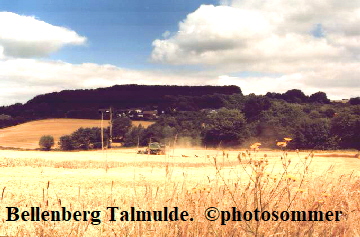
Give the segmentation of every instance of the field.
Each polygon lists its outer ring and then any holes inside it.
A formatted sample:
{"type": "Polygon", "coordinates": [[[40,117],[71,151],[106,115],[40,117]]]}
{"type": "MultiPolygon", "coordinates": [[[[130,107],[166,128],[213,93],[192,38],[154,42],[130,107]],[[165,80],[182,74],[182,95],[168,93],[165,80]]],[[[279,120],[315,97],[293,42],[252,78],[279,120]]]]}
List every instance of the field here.
{"type": "MultiPolygon", "coordinates": [[[[0,129],[0,147],[10,147],[26,149],[34,149],[39,148],[38,142],[41,136],[46,135],[52,135],[55,140],[56,148],[58,141],[61,136],[70,134],[76,130],[81,127],[101,127],[101,120],[79,119],[48,119],[44,120],[41,120],[29,122],[15,126],[6,128],[4,129],[0,129]]],[[[154,122],[147,121],[133,121],[133,125],[136,126],[141,123],[145,128],[154,122]]],[[[103,122],[104,127],[108,125],[109,121],[105,120],[103,122]]]]}
{"type": "MultiPolygon", "coordinates": [[[[59,152],[0,150],[1,205],[0,210],[1,222],[0,235],[15,236],[360,236],[360,178],[360,159],[355,158],[356,152],[328,152],[260,151],[255,153],[237,150],[227,150],[183,149],[177,148],[168,150],[166,155],[154,156],[136,154],[136,149],[116,149],[101,151],[59,152]],[[62,207],[71,212],[80,211],[78,220],[62,221],[22,221],[20,212],[31,211],[31,207],[40,207],[42,211],[62,211],[62,207]],[[179,212],[187,211],[188,215],[182,216],[186,221],[131,221],[131,206],[140,211],[165,211],[163,207],[169,207],[169,212],[178,206],[179,212]],[[292,211],[320,211],[324,213],[333,212],[334,215],[323,221],[280,220],[287,218],[286,213],[292,211]],[[211,207],[219,208],[219,220],[209,221],[205,216],[205,210],[211,207]],[[20,221],[8,221],[8,207],[18,207],[20,221]],[[266,220],[267,212],[285,213],[279,220],[266,220]],[[255,220],[255,210],[265,213],[260,221],[255,220]],[[120,211],[114,209],[115,216],[111,216],[111,210],[106,207],[119,207],[120,211]],[[251,211],[246,216],[236,212],[251,211]],[[130,221],[121,221],[126,219],[126,212],[130,221]],[[253,221],[244,221],[251,216],[253,221]],[[86,218],[83,211],[89,211],[86,218]],[[336,213],[340,219],[336,221],[336,213]]],[[[209,219],[217,217],[215,210],[207,215],[209,219]]],[[[24,218],[31,219],[31,214],[24,213],[24,218]]],[[[172,213],[168,218],[174,218],[176,213],[172,213]]],[[[148,220],[146,215],[142,219],[148,220]]]]}

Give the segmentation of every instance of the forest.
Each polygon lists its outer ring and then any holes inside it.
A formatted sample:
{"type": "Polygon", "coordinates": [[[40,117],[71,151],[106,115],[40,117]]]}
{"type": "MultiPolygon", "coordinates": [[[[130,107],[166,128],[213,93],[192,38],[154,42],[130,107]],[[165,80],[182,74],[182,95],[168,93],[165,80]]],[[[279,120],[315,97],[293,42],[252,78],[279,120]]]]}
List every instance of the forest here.
{"type": "Polygon", "coordinates": [[[27,121],[49,118],[73,118],[96,119],[100,118],[97,110],[112,107],[116,110],[121,110],[138,108],[147,109],[154,109],[167,111],[176,109],[187,110],[187,105],[183,103],[184,99],[192,98],[199,103],[196,109],[217,107],[221,106],[220,101],[223,96],[238,94],[242,95],[239,87],[235,86],[157,86],[135,85],[116,85],[111,87],[94,89],[78,90],[67,90],[39,95],[30,100],[24,104],[17,103],[13,105],[0,107],[0,128],[13,125],[27,121]]]}
{"type": "MultiPolygon", "coordinates": [[[[125,132],[123,141],[125,146],[146,145],[150,140],[163,142],[170,145],[175,143],[181,146],[234,147],[247,147],[256,142],[262,143],[262,147],[276,148],[276,143],[288,137],[293,140],[287,144],[289,149],[315,149],[319,150],[340,149],[360,149],[360,106],[357,99],[345,104],[330,103],[328,100],[311,102],[288,102],[282,99],[274,99],[267,96],[260,96],[254,95],[242,96],[234,94],[226,97],[221,108],[213,110],[187,111],[181,111],[171,114],[167,114],[159,118],[156,123],[145,129],[140,126],[130,128],[125,132]]],[[[297,101],[296,97],[290,100],[297,101]]]]}
{"type": "MultiPolygon", "coordinates": [[[[130,126],[130,118],[118,118],[117,127],[114,131],[118,140],[125,146],[141,146],[146,145],[151,141],[157,141],[170,145],[175,143],[182,146],[233,147],[247,147],[251,144],[257,142],[261,143],[263,147],[276,148],[276,142],[281,141],[286,137],[292,138],[287,147],[291,149],[360,149],[360,97],[352,98],[347,103],[335,103],[330,101],[324,92],[318,92],[311,95],[305,95],[301,90],[295,89],[282,93],[274,93],[270,92],[265,95],[243,95],[240,88],[236,86],[156,86],[124,85],[92,90],[76,90],[56,92],[37,96],[25,104],[17,104],[9,106],[0,107],[0,123],[2,128],[31,120],[49,118],[83,118],[100,119],[99,109],[112,107],[116,116],[116,111],[133,108],[151,109],[165,112],[148,128],[130,126]]],[[[76,137],[83,139],[83,134],[91,134],[92,129],[77,131],[73,136],[69,135],[63,139],[64,143],[64,149],[87,149],[98,146],[97,136],[92,133],[93,146],[80,143],[76,137]]],[[[100,134],[95,128],[94,133],[100,134]]]]}

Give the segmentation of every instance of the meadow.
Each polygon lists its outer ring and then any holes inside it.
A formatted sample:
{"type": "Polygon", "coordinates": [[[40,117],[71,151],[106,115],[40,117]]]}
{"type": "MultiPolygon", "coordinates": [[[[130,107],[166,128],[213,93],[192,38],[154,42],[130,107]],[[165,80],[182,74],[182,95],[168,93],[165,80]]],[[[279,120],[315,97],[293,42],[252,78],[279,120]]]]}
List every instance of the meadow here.
{"type": "MultiPolygon", "coordinates": [[[[359,236],[360,232],[360,159],[355,157],[356,151],[333,151],[329,152],[315,151],[268,151],[260,149],[257,153],[244,150],[207,150],[203,148],[179,148],[167,149],[167,155],[151,155],[137,154],[137,149],[115,149],[99,151],[58,152],[0,150],[0,159],[1,200],[0,209],[0,235],[13,236],[359,236]],[[89,218],[85,221],[82,215],[78,221],[8,221],[8,207],[18,207],[20,212],[30,211],[32,207],[40,207],[42,211],[61,211],[63,206],[70,212],[81,211],[101,211],[99,218],[101,223],[96,224],[96,218],[89,218]],[[240,221],[233,217],[234,208],[242,213],[249,211],[247,218],[257,210],[263,212],[279,212],[304,211],[341,212],[340,220],[308,221],[263,220],[240,221]],[[171,212],[176,207],[181,211],[187,211],[189,215],[185,221],[120,221],[126,211],[131,212],[131,207],[141,211],[161,211],[167,206],[171,212]],[[211,207],[216,207],[219,211],[219,220],[211,221],[206,218],[205,211],[211,207]],[[111,221],[111,211],[106,207],[119,207],[115,221],[111,221]]],[[[214,211],[209,217],[217,217],[214,211]]]]}

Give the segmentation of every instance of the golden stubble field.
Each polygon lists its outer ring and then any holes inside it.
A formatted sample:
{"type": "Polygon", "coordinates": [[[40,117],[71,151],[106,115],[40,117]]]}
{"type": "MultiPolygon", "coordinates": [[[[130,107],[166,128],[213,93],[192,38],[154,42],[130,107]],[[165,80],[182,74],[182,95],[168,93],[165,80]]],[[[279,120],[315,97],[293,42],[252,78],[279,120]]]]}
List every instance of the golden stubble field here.
{"type": "MultiPolygon", "coordinates": [[[[1,205],[0,210],[0,235],[15,236],[358,236],[360,232],[360,159],[350,157],[357,152],[306,152],[260,151],[256,153],[250,153],[243,150],[228,150],[183,149],[178,148],[168,150],[166,155],[157,156],[136,154],[136,149],[117,149],[101,151],[57,152],[0,150],[1,205]],[[30,211],[32,207],[40,207],[42,211],[61,211],[63,206],[70,212],[80,211],[101,211],[99,216],[100,224],[93,225],[90,216],[86,222],[83,216],[78,217],[79,221],[8,221],[7,207],[18,207],[20,212],[30,211]],[[296,221],[266,220],[254,221],[255,209],[262,212],[303,211],[341,212],[340,221],[335,221],[334,217],[329,221],[296,221]],[[166,206],[171,212],[176,206],[180,211],[187,211],[189,215],[187,221],[120,221],[121,217],[126,218],[124,211],[131,212],[131,206],[140,211],[163,211],[166,206]],[[243,213],[248,210],[252,216],[253,221],[234,221],[233,208],[243,213]],[[220,212],[218,221],[206,220],[205,211],[210,207],[216,207],[220,212]],[[116,214],[116,221],[110,221],[111,214],[107,207],[120,207],[116,214]]],[[[210,216],[214,217],[216,213],[212,212],[210,216]]]]}
{"type": "MultiPolygon", "coordinates": [[[[58,147],[58,142],[60,137],[64,135],[68,135],[76,130],[81,127],[101,127],[101,120],[81,119],[49,119],[33,121],[18,125],[2,129],[0,129],[0,147],[12,147],[26,149],[34,149],[39,148],[39,139],[44,135],[50,135],[54,137],[55,143],[55,147],[58,147]]],[[[145,127],[147,127],[153,123],[149,121],[133,121],[133,125],[136,126],[140,124],[145,127]]],[[[104,119],[103,124],[104,128],[105,127],[109,126],[109,121],[104,119]]]]}

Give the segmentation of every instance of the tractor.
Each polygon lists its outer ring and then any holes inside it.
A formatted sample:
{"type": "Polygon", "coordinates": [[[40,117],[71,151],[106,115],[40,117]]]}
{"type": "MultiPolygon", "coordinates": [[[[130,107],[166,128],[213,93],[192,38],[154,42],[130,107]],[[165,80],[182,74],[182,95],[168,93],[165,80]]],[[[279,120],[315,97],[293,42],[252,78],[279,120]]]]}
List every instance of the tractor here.
{"type": "Polygon", "coordinates": [[[138,154],[144,154],[161,155],[165,155],[165,145],[163,145],[157,142],[151,142],[153,143],[149,143],[148,147],[144,150],[140,150],[139,149],[138,154]]]}

